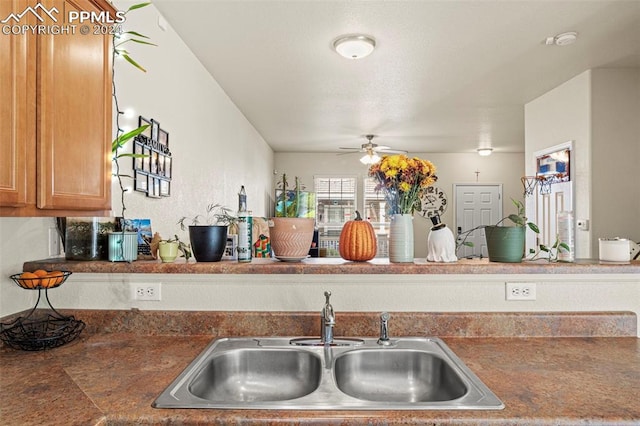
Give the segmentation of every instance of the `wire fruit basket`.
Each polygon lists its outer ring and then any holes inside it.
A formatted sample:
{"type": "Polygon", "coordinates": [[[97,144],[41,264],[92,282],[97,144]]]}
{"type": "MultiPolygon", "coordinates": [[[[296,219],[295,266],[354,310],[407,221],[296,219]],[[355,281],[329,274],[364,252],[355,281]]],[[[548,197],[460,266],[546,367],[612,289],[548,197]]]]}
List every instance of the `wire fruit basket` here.
{"type": "Polygon", "coordinates": [[[27,272],[11,275],[10,278],[20,287],[24,289],[33,290],[56,288],[66,281],[71,274],[71,272],[65,271],[41,271],[47,274],[38,274],[27,272]]]}
{"type": "Polygon", "coordinates": [[[56,271],[42,277],[25,277],[25,273],[10,276],[15,283],[22,288],[32,290],[38,290],[38,298],[33,308],[24,317],[20,316],[10,323],[0,323],[0,339],[8,346],[15,349],[30,351],[38,351],[55,348],[68,343],[76,339],[85,327],[85,323],[80,320],[76,320],[74,316],[65,316],[60,313],[52,306],[48,296],[48,289],[60,286],[72,273],[56,271]],[[45,316],[36,317],[35,312],[40,302],[43,291],[48,308],[45,316]]]}

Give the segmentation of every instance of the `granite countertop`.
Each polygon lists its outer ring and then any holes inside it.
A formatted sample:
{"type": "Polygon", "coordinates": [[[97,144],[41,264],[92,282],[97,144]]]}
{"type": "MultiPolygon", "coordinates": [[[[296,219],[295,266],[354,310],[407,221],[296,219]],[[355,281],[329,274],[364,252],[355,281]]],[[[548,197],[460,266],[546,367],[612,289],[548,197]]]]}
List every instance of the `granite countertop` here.
{"type": "MultiPolygon", "coordinates": [[[[485,424],[552,425],[597,424],[621,425],[640,424],[640,340],[631,336],[635,331],[635,315],[626,312],[621,315],[597,313],[596,317],[614,327],[618,323],[629,324],[608,337],[592,337],[580,318],[569,334],[577,332],[578,337],[564,337],[567,333],[557,333],[556,337],[535,338],[514,337],[514,333],[505,333],[503,337],[441,337],[466,364],[505,403],[505,410],[396,411],[187,410],[181,409],[153,409],[150,404],[164,389],[214,337],[210,334],[179,335],[185,331],[175,321],[186,321],[180,314],[127,312],[106,314],[101,325],[92,324],[101,314],[93,312],[76,311],[76,316],[88,322],[87,330],[76,340],[64,346],[45,352],[24,352],[0,347],[0,418],[3,424],[27,425],[34,424],[66,425],[193,424],[354,424],[485,424]],[[164,318],[176,328],[173,334],[152,334],[153,321],[160,322],[164,318]],[[147,324],[137,333],[130,332],[141,323],[147,324]]],[[[213,323],[213,330],[222,334],[235,329],[240,334],[255,330],[251,325],[258,316],[267,321],[273,314],[249,313],[250,321],[237,321],[244,313],[193,313],[189,319],[194,325],[206,319],[213,323]]],[[[443,334],[470,322],[453,319],[455,314],[444,314],[447,320],[440,322],[443,334]]],[[[401,330],[414,314],[406,313],[397,328],[401,330]]],[[[476,314],[478,325],[489,314],[476,314]]],[[[305,325],[313,316],[301,313],[305,325]]],[[[271,330],[279,323],[271,321],[271,330]]],[[[287,312],[275,315],[284,318],[287,312]]]]}
{"type": "Polygon", "coordinates": [[[376,274],[537,274],[541,273],[560,274],[640,274],[640,261],[632,261],[628,263],[606,263],[595,260],[582,260],[572,263],[550,263],[544,260],[535,262],[507,263],[490,262],[486,259],[463,259],[453,263],[438,263],[428,262],[424,259],[417,259],[412,263],[392,263],[386,258],[376,259],[366,262],[352,262],[337,258],[308,258],[300,262],[282,262],[275,259],[254,259],[249,263],[241,263],[234,261],[206,262],[201,263],[193,262],[187,263],[182,259],[172,263],[162,263],[158,260],[138,260],[133,263],[100,261],[67,261],[62,257],[24,262],[23,271],[33,271],[37,269],[56,270],[89,273],[153,273],[186,274],[376,274]]]}

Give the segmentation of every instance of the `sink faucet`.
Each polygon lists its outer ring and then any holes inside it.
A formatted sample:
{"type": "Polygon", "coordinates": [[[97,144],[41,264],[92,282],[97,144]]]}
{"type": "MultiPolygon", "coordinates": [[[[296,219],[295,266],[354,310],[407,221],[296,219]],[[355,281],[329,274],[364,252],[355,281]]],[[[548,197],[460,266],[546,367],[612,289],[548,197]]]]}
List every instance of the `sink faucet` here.
{"type": "Polygon", "coordinates": [[[388,346],[392,345],[392,341],[389,339],[388,322],[390,318],[390,314],[387,312],[383,312],[380,316],[380,336],[377,342],[380,345],[384,346],[388,346]]]}
{"type": "Polygon", "coordinates": [[[324,293],[326,301],[321,313],[321,342],[324,344],[329,344],[333,343],[333,329],[335,325],[335,316],[334,311],[329,299],[330,299],[331,293],[330,291],[325,291],[324,293]]]}

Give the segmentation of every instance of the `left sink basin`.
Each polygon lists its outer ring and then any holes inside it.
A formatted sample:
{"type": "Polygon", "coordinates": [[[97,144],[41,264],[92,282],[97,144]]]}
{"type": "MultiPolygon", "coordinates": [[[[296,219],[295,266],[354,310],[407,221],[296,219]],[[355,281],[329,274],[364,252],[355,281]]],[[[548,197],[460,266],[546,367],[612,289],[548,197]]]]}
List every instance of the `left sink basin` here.
{"type": "Polygon", "coordinates": [[[314,354],[297,350],[281,349],[253,349],[233,349],[210,358],[194,376],[189,385],[189,391],[195,396],[209,401],[225,403],[230,402],[274,401],[282,401],[302,397],[312,392],[318,387],[321,377],[321,360],[314,354]]]}
{"type": "Polygon", "coordinates": [[[156,400],[152,405],[157,408],[198,407],[240,407],[246,404],[270,404],[299,398],[309,394],[318,388],[322,377],[322,363],[320,358],[312,352],[279,347],[261,347],[259,339],[220,339],[211,343],[156,400]]]}

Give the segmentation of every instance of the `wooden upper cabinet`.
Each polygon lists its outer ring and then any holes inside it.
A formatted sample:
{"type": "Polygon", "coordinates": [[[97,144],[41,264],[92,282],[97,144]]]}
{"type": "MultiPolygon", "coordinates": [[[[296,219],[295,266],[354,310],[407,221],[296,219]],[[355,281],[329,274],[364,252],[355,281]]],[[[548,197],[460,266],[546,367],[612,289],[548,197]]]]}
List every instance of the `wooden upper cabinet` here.
{"type": "MultiPolygon", "coordinates": [[[[112,73],[112,36],[92,34],[96,24],[87,22],[90,34],[80,34],[80,24],[76,23],[75,33],[68,33],[9,36],[0,35],[2,61],[0,65],[0,91],[3,99],[11,99],[10,105],[2,105],[0,110],[2,125],[0,130],[2,153],[0,176],[0,216],[75,216],[108,214],[111,207],[112,73]]],[[[10,6],[3,0],[1,4],[0,20],[7,16],[6,9],[17,14],[25,9],[25,3],[40,4],[50,11],[55,7],[58,26],[65,26],[70,11],[109,12],[115,15],[115,10],[103,0],[45,0],[35,1],[14,0],[10,6]]]]}
{"type": "MultiPolygon", "coordinates": [[[[35,79],[31,78],[35,75],[35,38],[19,35],[10,35],[0,34],[0,206],[23,207],[34,203],[35,197],[34,189],[35,151],[35,79]]],[[[26,0],[0,1],[0,19],[3,19],[13,12],[23,10],[27,5],[26,0]]]]}

